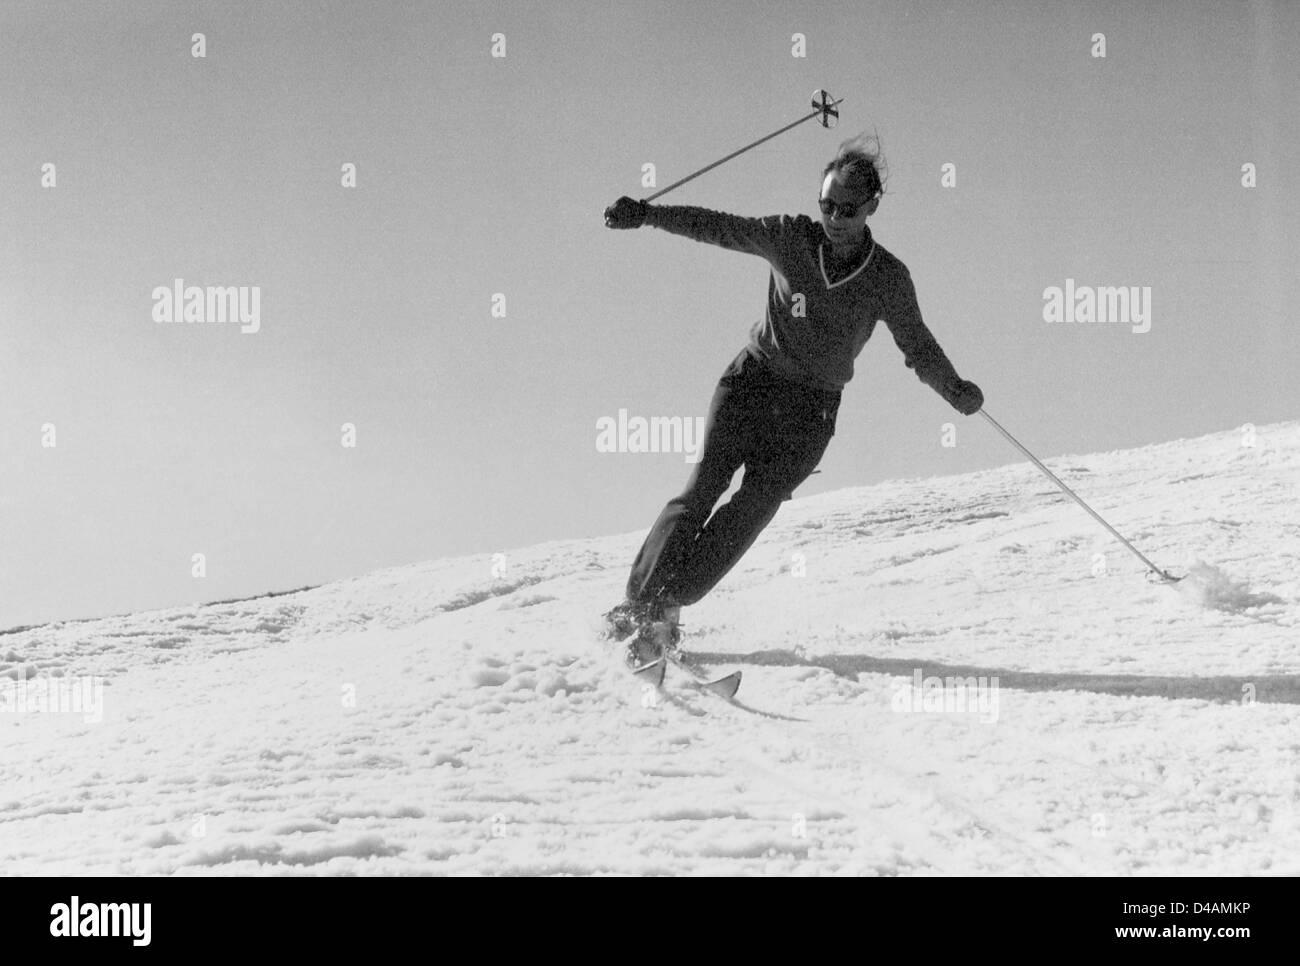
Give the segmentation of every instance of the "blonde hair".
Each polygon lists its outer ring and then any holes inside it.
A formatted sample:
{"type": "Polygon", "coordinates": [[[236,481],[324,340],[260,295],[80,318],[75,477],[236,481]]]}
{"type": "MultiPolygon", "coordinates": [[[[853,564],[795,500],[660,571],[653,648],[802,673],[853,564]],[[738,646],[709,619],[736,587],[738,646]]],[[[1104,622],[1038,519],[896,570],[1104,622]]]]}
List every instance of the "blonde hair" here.
{"type": "Polygon", "coordinates": [[[870,200],[884,194],[884,180],[881,171],[884,166],[878,135],[869,136],[864,132],[848,140],[842,142],[836,155],[826,166],[823,172],[823,178],[832,171],[841,173],[846,187],[851,191],[865,195],[870,200]]]}

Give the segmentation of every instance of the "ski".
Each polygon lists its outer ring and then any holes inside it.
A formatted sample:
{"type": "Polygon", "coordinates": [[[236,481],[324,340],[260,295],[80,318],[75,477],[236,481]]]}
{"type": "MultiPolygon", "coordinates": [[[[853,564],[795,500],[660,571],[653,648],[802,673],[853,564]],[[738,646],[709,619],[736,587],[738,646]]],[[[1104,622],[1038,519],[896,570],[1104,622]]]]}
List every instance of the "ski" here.
{"type": "Polygon", "coordinates": [[[719,677],[711,677],[705,668],[693,663],[678,650],[669,647],[664,654],[664,659],[692,676],[700,687],[727,700],[732,700],[740,687],[742,674],[739,670],[719,677]]]}
{"type": "Polygon", "coordinates": [[[740,687],[742,675],[739,670],[713,680],[700,681],[701,687],[729,701],[733,700],[740,687]]]}
{"type": "Polygon", "coordinates": [[[638,680],[644,683],[651,683],[657,688],[662,687],[665,676],[667,662],[663,656],[640,665],[628,665],[633,676],[638,680]]]}

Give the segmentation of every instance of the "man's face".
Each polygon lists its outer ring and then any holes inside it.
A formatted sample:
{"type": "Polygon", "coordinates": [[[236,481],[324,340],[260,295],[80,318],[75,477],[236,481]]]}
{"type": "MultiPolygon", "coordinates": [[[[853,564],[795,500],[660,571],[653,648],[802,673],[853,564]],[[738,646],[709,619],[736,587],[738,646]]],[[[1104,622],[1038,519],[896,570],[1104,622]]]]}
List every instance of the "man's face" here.
{"type": "Polygon", "coordinates": [[[826,235],[835,246],[860,240],[864,233],[867,217],[874,212],[879,200],[864,198],[850,191],[843,182],[841,172],[830,172],[824,179],[819,200],[821,211],[821,221],[826,235]],[[847,211],[853,212],[850,216],[847,211]]]}

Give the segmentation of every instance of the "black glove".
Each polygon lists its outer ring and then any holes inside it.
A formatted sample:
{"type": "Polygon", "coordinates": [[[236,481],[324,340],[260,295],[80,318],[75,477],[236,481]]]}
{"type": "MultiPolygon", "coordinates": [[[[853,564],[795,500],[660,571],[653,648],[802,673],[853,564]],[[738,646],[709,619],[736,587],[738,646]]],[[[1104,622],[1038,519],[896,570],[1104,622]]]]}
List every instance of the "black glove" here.
{"type": "Polygon", "coordinates": [[[644,224],[649,206],[646,202],[635,200],[627,196],[623,196],[612,205],[606,208],[604,214],[606,227],[617,229],[625,229],[638,228],[644,224]]]}
{"type": "Polygon", "coordinates": [[[942,392],[943,398],[962,414],[969,415],[976,413],[982,408],[984,400],[982,392],[975,383],[958,378],[948,384],[942,392]]]}

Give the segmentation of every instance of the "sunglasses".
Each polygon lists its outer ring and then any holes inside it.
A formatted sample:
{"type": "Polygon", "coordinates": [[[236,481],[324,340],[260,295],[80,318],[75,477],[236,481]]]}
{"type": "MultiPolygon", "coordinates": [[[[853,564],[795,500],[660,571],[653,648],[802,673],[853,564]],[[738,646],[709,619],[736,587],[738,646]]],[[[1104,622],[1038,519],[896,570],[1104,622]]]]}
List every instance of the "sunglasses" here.
{"type": "Polygon", "coordinates": [[[830,199],[820,198],[818,203],[822,213],[833,218],[837,209],[843,218],[848,219],[854,218],[858,213],[868,202],[836,202],[830,199]]]}

